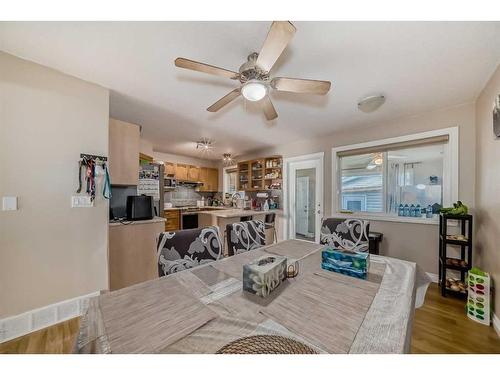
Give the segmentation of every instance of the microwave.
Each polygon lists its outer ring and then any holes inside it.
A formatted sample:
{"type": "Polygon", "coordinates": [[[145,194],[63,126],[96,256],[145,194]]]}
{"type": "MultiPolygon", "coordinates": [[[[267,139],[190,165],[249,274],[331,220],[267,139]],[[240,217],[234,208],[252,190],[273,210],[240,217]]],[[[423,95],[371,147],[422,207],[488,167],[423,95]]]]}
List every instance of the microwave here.
{"type": "Polygon", "coordinates": [[[165,189],[172,189],[176,188],[177,184],[177,180],[175,178],[169,177],[165,177],[164,180],[164,185],[165,189]]]}
{"type": "Polygon", "coordinates": [[[126,210],[127,220],[131,221],[144,220],[148,220],[153,219],[153,214],[154,210],[153,205],[153,197],[145,195],[139,195],[135,196],[127,196],[126,206],[126,210]]]}

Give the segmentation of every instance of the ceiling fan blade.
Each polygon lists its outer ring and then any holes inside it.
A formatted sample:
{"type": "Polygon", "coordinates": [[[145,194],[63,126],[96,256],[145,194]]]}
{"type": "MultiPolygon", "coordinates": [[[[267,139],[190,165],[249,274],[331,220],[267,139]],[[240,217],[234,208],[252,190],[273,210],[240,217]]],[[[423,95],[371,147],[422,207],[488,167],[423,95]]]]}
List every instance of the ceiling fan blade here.
{"type": "Polygon", "coordinates": [[[175,66],[182,68],[193,70],[209,74],[225,77],[232,79],[237,79],[239,75],[238,73],[222,68],[203,63],[179,57],[175,59],[175,66]]]}
{"type": "Polygon", "coordinates": [[[269,96],[267,95],[262,99],[261,100],[261,105],[265,115],[266,119],[269,121],[276,119],[278,115],[275,109],[269,96]]]}
{"type": "Polygon", "coordinates": [[[271,26],[263,46],[256,61],[256,65],[265,71],[269,72],[288,44],[294,35],[296,29],[293,24],[287,21],[274,21],[271,26]]]}
{"type": "Polygon", "coordinates": [[[238,88],[229,93],[207,108],[207,111],[212,112],[216,112],[229,103],[235,99],[240,95],[240,89],[238,88]]]}
{"type": "Polygon", "coordinates": [[[325,95],[330,89],[331,85],[331,81],[326,81],[303,79],[288,78],[282,77],[277,77],[272,80],[272,87],[278,91],[282,91],[298,93],[314,94],[321,95],[325,95]]]}

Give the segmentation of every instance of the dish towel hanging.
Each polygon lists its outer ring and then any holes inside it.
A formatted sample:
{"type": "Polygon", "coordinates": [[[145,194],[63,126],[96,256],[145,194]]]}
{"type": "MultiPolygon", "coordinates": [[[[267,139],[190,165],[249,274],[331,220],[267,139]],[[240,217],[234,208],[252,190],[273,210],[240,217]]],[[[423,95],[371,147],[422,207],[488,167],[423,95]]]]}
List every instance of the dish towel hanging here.
{"type": "Polygon", "coordinates": [[[111,188],[110,178],[107,166],[106,164],[103,164],[104,175],[103,194],[104,198],[109,199],[112,197],[111,188]]]}

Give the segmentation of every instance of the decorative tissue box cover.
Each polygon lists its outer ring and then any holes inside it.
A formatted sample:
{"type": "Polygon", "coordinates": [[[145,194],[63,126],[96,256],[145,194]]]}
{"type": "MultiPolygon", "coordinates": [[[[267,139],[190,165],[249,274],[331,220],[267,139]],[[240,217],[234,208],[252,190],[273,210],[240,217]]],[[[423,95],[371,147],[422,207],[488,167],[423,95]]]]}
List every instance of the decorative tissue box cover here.
{"type": "Polygon", "coordinates": [[[287,261],[286,257],[271,255],[273,256],[263,256],[243,266],[243,290],[257,295],[261,297],[267,297],[273,290],[277,288],[286,277],[286,271],[287,261]]]}
{"type": "Polygon", "coordinates": [[[369,266],[369,253],[358,253],[342,250],[327,248],[322,251],[322,262],[321,267],[326,270],[340,273],[359,278],[366,279],[369,266]]]}

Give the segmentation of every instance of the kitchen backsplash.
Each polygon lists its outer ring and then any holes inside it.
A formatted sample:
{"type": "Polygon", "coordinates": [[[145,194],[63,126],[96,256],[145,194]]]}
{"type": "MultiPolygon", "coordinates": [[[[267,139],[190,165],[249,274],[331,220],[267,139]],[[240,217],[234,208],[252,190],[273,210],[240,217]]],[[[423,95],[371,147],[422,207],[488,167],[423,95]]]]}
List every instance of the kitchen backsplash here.
{"type": "Polygon", "coordinates": [[[175,206],[181,206],[196,205],[196,202],[204,197],[206,199],[214,195],[212,193],[202,192],[197,192],[193,187],[185,186],[178,186],[175,190],[166,192],[165,191],[164,198],[165,203],[171,203],[175,206]]]}

